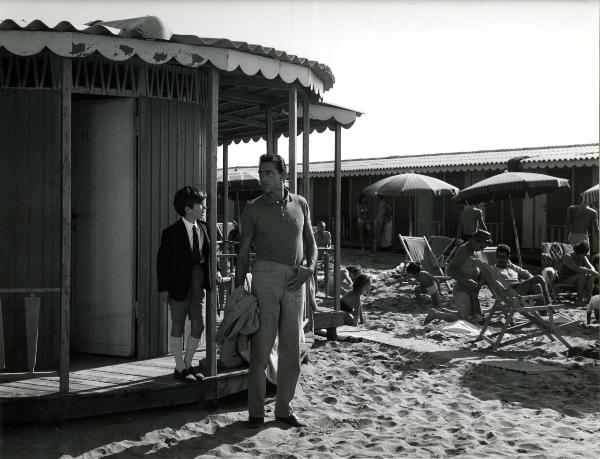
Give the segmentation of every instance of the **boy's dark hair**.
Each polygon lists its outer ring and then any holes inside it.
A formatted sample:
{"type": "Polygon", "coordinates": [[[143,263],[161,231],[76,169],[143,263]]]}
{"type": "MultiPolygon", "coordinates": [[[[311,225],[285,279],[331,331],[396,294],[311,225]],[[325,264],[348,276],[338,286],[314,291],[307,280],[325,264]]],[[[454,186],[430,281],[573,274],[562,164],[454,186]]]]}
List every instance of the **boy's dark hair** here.
{"type": "Polygon", "coordinates": [[[176,192],[174,197],[173,204],[177,213],[181,216],[185,216],[185,207],[193,208],[194,205],[202,203],[206,198],[207,196],[205,192],[191,186],[186,186],[176,192]]]}
{"type": "Polygon", "coordinates": [[[420,263],[416,262],[409,262],[405,269],[407,273],[414,275],[418,274],[422,269],[420,263]]]}
{"type": "Polygon", "coordinates": [[[580,255],[584,255],[588,253],[590,249],[590,244],[586,241],[585,240],[578,243],[573,246],[574,252],[580,255]]]}
{"type": "Polygon", "coordinates": [[[361,192],[358,197],[358,203],[361,203],[367,200],[367,195],[362,192],[361,192]]]}
{"type": "Polygon", "coordinates": [[[364,274],[359,274],[359,275],[355,277],[352,288],[354,292],[356,292],[360,291],[363,287],[369,283],[370,283],[370,277],[364,274]]]}
{"type": "Polygon", "coordinates": [[[276,154],[262,154],[259,159],[259,165],[265,163],[270,162],[275,164],[276,168],[280,174],[287,174],[287,169],[285,161],[280,155],[276,154]]]}
{"type": "Polygon", "coordinates": [[[511,247],[505,244],[498,244],[496,251],[497,255],[499,253],[504,253],[510,256],[511,252],[511,247]]]}

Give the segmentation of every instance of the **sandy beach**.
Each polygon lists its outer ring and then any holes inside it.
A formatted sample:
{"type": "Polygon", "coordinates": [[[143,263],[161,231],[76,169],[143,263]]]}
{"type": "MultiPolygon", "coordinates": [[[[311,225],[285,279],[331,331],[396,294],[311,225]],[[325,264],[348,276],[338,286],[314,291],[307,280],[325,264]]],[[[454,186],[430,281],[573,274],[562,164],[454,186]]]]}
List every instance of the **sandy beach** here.
{"type": "MultiPolygon", "coordinates": [[[[308,364],[303,366],[295,404],[296,413],[311,425],[304,429],[287,428],[274,421],[272,392],[267,405],[267,422],[262,429],[250,430],[244,425],[247,416],[245,393],[222,400],[214,410],[202,405],[190,405],[53,423],[3,427],[1,431],[0,456],[4,458],[99,457],[166,457],[170,458],[263,456],[274,457],[597,457],[600,450],[600,368],[596,360],[580,356],[567,358],[560,343],[541,338],[519,343],[497,352],[488,351],[485,344],[471,345],[474,329],[435,321],[423,328],[422,323],[427,311],[417,305],[409,283],[390,278],[373,280],[373,289],[364,299],[367,327],[341,327],[339,334],[367,337],[360,342],[329,342],[317,336],[308,364]]],[[[342,263],[357,265],[373,277],[399,264],[398,254],[361,255],[359,251],[344,249],[342,263]]],[[[578,325],[567,328],[564,334],[571,344],[585,348],[598,345],[598,324],[587,327],[578,325]]],[[[567,311],[570,316],[585,320],[585,310],[567,311]]],[[[492,300],[488,290],[482,290],[483,305],[489,305],[492,300]]]]}

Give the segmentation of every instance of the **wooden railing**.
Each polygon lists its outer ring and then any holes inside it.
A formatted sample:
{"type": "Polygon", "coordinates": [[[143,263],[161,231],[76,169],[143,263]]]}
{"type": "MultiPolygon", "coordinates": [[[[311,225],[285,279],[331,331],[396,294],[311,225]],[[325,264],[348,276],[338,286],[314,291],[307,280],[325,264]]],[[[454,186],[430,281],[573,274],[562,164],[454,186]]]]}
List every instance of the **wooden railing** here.
{"type": "Polygon", "coordinates": [[[544,242],[562,242],[566,241],[566,237],[565,230],[563,225],[535,225],[535,241],[544,242]]]}
{"type": "MultiPolygon", "coordinates": [[[[28,295],[24,299],[26,335],[27,357],[28,367],[29,371],[33,373],[36,365],[39,324],[40,298],[37,294],[46,293],[61,293],[61,288],[10,288],[6,289],[0,289],[0,294],[24,294],[28,295]]],[[[2,300],[0,296],[0,369],[5,368],[5,361],[4,340],[2,314],[2,300]]]]}

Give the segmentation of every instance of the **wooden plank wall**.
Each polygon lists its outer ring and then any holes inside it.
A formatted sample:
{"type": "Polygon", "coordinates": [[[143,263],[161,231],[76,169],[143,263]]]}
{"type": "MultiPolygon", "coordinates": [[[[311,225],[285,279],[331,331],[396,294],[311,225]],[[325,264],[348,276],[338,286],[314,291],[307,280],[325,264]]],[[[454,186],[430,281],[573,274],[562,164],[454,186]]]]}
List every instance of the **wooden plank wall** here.
{"type": "Polygon", "coordinates": [[[176,221],[178,217],[172,205],[173,197],[176,191],[186,185],[194,185],[206,190],[204,181],[206,148],[205,121],[205,108],[197,104],[163,99],[141,97],[139,107],[140,129],[138,155],[138,255],[138,312],[137,323],[138,345],[137,354],[138,358],[148,358],[163,355],[167,352],[168,331],[167,327],[168,311],[159,309],[156,273],[156,259],[162,229],[176,221]]]}
{"type": "MultiPolygon", "coordinates": [[[[0,236],[0,288],[60,287],[61,245],[60,215],[61,211],[61,92],[54,90],[6,89],[0,91],[0,105],[5,116],[0,117],[0,236]]],[[[24,294],[2,294],[3,330],[7,369],[23,370],[27,368],[24,309],[24,294]]],[[[60,328],[60,293],[46,293],[41,295],[40,319],[36,370],[54,369],[58,368],[60,328]]]]}

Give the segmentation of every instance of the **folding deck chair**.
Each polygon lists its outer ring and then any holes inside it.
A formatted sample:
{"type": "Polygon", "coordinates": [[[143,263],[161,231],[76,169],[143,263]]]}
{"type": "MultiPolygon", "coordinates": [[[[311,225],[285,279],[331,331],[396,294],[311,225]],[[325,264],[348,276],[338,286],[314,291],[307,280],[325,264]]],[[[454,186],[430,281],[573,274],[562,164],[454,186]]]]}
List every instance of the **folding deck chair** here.
{"type": "Polygon", "coordinates": [[[446,276],[428,242],[424,236],[404,236],[400,234],[398,236],[409,260],[413,262],[419,262],[424,270],[435,276],[440,276],[450,292],[452,290],[448,282],[450,277],[446,276]]]}
{"type": "Polygon", "coordinates": [[[488,287],[492,292],[496,301],[488,313],[481,331],[479,335],[473,342],[484,340],[491,344],[494,351],[503,346],[513,344],[539,336],[545,335],[552,341],[557,339],[569,349],[573,348],[560,333],[560,329],[579,322],[573,321],[557,324],[555,320],[555,311],[561,307],[554,304],[534,306],[534,302],[541,295],[521,295],[511,288],[506,288],[494,277],[491,266],[477,258],[475,262],[480,269],[488,287]],[[486,336],[486,332],[491,322],[492,318],[497,313],[505,314],[505,320],[500,331],[486,336]],[[524,329],[529,326],[533,326],[538,329],[504,341],[505,335],[524,329]],[[521,323],[516,324],[516,317],[524,319],[521,323]],[[547,313],[546,318],[540,315],[540,310],[547,313]]]}
{"type": "Polygon", "coordinates": [[[442,268],[445,265],[446,261],[453,252],[456,246],[456,239],[444,236],[431,235],[428,241],[431,248],[439,264],[442,268]]]}

